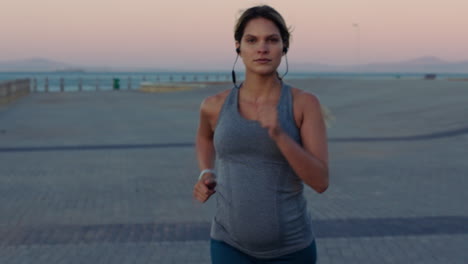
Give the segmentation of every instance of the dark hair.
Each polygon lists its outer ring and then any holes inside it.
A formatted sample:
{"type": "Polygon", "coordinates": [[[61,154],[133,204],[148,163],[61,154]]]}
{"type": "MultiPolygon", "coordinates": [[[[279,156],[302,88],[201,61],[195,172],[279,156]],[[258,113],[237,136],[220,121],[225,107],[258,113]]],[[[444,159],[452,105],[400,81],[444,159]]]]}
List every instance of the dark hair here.
{"type": "Polygon", "coordinates": [[[240,43],[244,33],[245,28],[248,22],[253,19],[259,18],[263,18],[272,21],[276,25],[279,30],[282,40],[284,46],[287,50],[289,47],[290,32],[282,16],[273,8],[267,5],[261,5],[252,7],[244,11],[237,21],[234,31],[234,39],[240,43]]]}

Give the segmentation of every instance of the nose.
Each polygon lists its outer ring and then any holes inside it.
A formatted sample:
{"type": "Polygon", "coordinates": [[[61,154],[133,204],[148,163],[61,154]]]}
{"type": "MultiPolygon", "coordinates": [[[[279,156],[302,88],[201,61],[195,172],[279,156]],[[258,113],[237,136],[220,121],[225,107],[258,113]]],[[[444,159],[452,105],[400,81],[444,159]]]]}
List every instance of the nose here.
{"type": "Polygon", "coordinates": [[[260,42],[259,45],[258,50],[257,50],[259,54],[267,54],[269,51],[268,43],[267,43],[263,41],[264,42],[260,42]]]}

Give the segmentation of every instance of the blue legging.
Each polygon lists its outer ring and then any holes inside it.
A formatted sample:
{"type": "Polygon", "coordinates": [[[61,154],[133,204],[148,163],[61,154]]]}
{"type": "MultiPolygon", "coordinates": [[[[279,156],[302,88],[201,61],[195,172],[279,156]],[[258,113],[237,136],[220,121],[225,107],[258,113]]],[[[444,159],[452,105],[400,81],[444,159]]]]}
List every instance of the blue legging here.
{"type": "Polygon", "coordinates": [[[306,248],[297,252],[296,252],[279,257],[271,259],[258,259],[246,254],[231,246],[221,241],[211,239],[211,248],[210,246],[212,264],[315,264],[317,259],[317,253],[315,241],[314,241],[306,248]]]}

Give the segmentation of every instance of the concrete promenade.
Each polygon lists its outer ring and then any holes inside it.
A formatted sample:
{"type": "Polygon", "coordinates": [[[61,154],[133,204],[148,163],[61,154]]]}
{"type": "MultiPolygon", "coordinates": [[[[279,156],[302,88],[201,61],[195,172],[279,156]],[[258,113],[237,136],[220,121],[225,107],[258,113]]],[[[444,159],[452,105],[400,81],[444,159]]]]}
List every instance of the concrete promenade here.
{"type": "MultiPolygon", "coordinates": [[[[193,144],[198,121],[198,108],[203,98],[229,87],[228,85],[168,93],[145,93],[129,91],[49,93],[33,93],[8,105],[0,105],[0,264],[107,263],[111,264],[148,263],[182,263],[209,264],[209,228],[215,205],[213,198],[203,205],[192,200],[192,188],[199,174],[193,144]]],[[[336,118],[328,132],[329,140],[331,182],[328,190],[320,196],[307,187],[306,194],[314,222],[320,264],[341,263],[431,263],[458,264],[467,263],[468,249],[468,82],[405,80],[292,80],[292,84],[317,94],[322,102],[331,110],[336,118]]]]}

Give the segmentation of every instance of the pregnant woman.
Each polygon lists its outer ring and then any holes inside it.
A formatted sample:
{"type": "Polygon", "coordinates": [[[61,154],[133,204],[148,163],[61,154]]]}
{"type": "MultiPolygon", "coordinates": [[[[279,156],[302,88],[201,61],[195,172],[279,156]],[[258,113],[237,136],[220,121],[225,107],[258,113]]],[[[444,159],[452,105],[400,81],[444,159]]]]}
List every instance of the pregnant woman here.
{"type": "Polygon", "coordinates": [[[328,156],[325,122],[318,98],[314,95],[284,83],[277,72],[282,59],[288,53],[290,34],[282,16],[273,8],[264,5],[250,8],[243,12],[236,24],[234,35],[236,52],[245,65],[245,82],[230,89],[206,98],[201,104],[199,124],[196,141],[197,156],[201,171],[198,182],[194,185],[194,198],[203,203],[216,193],[216,210],[211,229],[211,259],[214,264],[245,263],[316,263],[316,247],[311,219],[303,192],[305,185],[321,194],[329,187],[328,156]]]}

